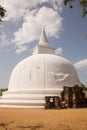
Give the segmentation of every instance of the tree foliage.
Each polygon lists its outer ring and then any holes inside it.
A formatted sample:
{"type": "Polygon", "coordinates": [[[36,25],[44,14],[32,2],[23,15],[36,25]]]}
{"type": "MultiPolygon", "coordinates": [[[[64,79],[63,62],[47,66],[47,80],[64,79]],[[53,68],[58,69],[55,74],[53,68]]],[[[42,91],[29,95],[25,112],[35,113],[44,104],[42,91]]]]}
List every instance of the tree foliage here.
{"type": "Polygon", "coordinates": [[[2,19],[5,15],[6,11],[0,4],[0,24],[2,21],[2,19]]]}
{"type": "Polygon", "coordinates": [[[8,88],[2,88],[4,89],[0,89],[0,95],[1,97],[3,92],[8,90],[8,88]]]}
{"type": "Polygon", "coordinates": [[[83,91],[86,91],[87,93],[87,87],[83,84],[81,83],[82,88],[83,86],[83,91]]]}
{"type": "Polygon", "coordinates": [[[82,17],[84,18],[87,14],[87,0],[64,0],[64,5],[70,4],[68,5],[70,6],[68,7],[73,8],[73,2],[78,2],[81,7],[82,11],[82,17]]]}

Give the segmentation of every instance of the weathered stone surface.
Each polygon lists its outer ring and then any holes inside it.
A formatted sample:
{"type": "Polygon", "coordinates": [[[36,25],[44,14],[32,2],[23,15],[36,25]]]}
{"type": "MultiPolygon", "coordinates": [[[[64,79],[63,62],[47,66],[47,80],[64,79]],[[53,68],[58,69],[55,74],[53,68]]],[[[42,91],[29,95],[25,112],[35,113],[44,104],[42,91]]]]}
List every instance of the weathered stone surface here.
{"type": "Polygon", "coordinates": [[[63,102],[64,101],[66,105],[67,103],[67,108],[78,108],[87,107],[87,99],[85,97],[85,93],[83,92],[83,88],[78,86],[79,85],[74,85],[76,86],[70,87],[64,86],[63,90],[61,94],[61,98],[63,102]]]}
{"type": "Polygon", "coordinates": [[[72,87],[65,86],[63,87],[63,91],[61,92],[61,96],[60,97],[58,96],[52,96],[54,97],[49,96],[45,97],[45,108],[48,109],[54,109],[55,107],[55,109],[70,108],[82,108],[87,107],[87,98],[85,98],[85,93],[83,92],[83,88],[78,86],[79,85],[76,85],[72,87]]]}

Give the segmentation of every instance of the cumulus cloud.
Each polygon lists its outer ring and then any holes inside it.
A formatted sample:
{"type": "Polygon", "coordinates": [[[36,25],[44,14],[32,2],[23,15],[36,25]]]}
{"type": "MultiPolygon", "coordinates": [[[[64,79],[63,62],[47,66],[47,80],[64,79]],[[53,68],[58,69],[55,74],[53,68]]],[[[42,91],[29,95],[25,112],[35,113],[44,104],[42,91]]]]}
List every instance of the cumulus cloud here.
{"type": "Polygon", "coordinates": [[[63,53],[63,49],[60,47],[56,49],[55,52],[56,55],[62,55],[63,53]]]}
{"type": "Polygon", "coordinates": [[[41,30],[44,26],[46,30],[46,32],[48,37],[53,37],[51,36],[58,38],[60,34],[60,32],[62,28],[62,17],[61,19],[60,14],[59,16],[55,10],[54,12],[51,8],[43,7],[35,14],[37,15],[34,15],[34,12],[30,11],[32,12],[30,12],[26,15],[25,15],[23,24],[21,28],[16,32],[14,33],[15,37],[14,38],[14,42],[17,44],[22,44],[20,45],[31,42],[35,40],[38,40],[40,35],[41,30]]]}
{"type": "Polygon", "coordinates": [[[86,59],[79,61],[76,63],[74,65],[76,69],[80,69],[87,68],[87,59],[86,59]]]}
{"type": "Polygon", "coordinates": [[[47,2],[51,4],[51,6],[52,4],[54,9],[58,9],[60,12],[62,10],[62,6],[63,0],[21,0],[23,1],[19,0],[1,0],[0,3],[3,7],[4,5],[4,7],[7,11],[7,13],[5,19],[8,20],[12,20],[16,19],[17,20],[24,16],[26,14],[27,10],[31,10],[30,9],[35,7],[39,4],[41,4],[47,2]]]}
{"type": "Polygon", "coordinates": [[[0,35],[0,46],[2,46],[2,47],[9,44],[9,42],[5,33],[3,31],[0,35]]]}
{"type": "Polygon", "coordinates": [[[16,19],[16,20],[21,18],[22,17],[23,17],[27,10],[27,9],[31,9],[29,8],[36,6],[34,5],[39,4],[37,3],[41,1],[39,0],[38,1],[38,2],[35,0],[21,0],[23,1],[19,0],[1,0],[1,5],[5,7],[4,8],[8,11],[7,12],[5,19],[7,20],[11,20],[16,19]]]}
{"type": "MultiPolygon", "coordinates": [[[[27,47],[26,45],[36,40],[38,40],[41,32],[41,30],[44,26],[48,37],[51,37],[60,38],[60,34],[62,29],[62,23],[63,19],[60,15],[61,10],[62,12],[63,6],[63,0],[21,0],[1,0],[0,3],[7,11],[6,16],[4,19],[4,20],[13,22],[16,21],[20,21],[21,24],[18,28],[18,25],[16,29],[18,31],[14,32],[13,33],[13,38],[8,40],[12,43],[12,41],[15,45],[17,50],[16,51],[17,53],[21,53],[23,51],[27,49],[27,47]]],[[[5,44],[5,41],[4,42],[5,44]]]]}
{"type": "Polygon", "coordinates": [[[27,50],[27,46],[20,46],[18,47],[17,45],[16,52],[18,54],[19,54],[24,51],[27,50]]]}
{"type": "Polygon", "coordinates": [[[63,0],[48,0],[51,1],[51,5],[52,4],[54,9],[60,12],[62,11],[63,7],[63,0]]]}

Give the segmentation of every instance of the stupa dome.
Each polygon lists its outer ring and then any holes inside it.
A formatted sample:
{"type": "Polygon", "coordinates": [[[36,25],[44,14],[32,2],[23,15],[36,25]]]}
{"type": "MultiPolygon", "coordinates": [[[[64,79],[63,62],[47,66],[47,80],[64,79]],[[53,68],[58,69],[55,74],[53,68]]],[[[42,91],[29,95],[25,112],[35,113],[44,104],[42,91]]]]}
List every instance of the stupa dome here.
{"type": "Polygon", "coordinates": [[[36,90],[42,89],[40,90],[53,89],[62,89],[64,85],[65,86],[71,86],[71,87],[77,84],[78,85],[80,85],[80,81],[79,80],[76,72],[72,64],[67,60],[61,57],[55,55],[49,54],[38,54],[31,56],[25,59],[18,64],[14,69],[11,76],[9,86],[9,91],[18,91],[29,90],[33,90],[38,89],[36,90]]]}
{"type": "Polygon", "coordinates": [[[52,48],[48,46],[48,43],[45,32],[43,29],[42,31],[39,43],[35,48],[33,53],[34,54],[29,57],[23,60],[19,63],[16,66],[13,70],[11,75],[9,84],[8,91],[2,94],[4,95],[0,98],[0,107],[12,107],[39,108],[44,108],[45,102],[45,96],[60,96],[61,91],[63,90],[63,86],[67,86],[72,87],[75,85],[79,85],[80,87],[80,81],[77,74],[75,69],[73,65],[67,60],[66,59],[59,56],[55,55],[55,48],[52,48]]]}

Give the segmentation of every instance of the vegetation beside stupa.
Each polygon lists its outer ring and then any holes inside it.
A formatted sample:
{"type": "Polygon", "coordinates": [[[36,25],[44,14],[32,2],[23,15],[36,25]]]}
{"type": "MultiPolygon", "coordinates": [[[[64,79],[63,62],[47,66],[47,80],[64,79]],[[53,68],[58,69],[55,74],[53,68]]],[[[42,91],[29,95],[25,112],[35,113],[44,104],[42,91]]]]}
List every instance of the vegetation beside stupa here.
{"type": "Polygon", "coordinates": [[[83,91],[86,91],[87,93],[87,87],[83,84],[81,83],[82,88],[83,86],[83,91]]]}
{"type": "Polygon", "coordinates": [[[0,95],[1,97],[3,92],[8,90],[8,88],[1,88],[0,91],[0,95]]]}

